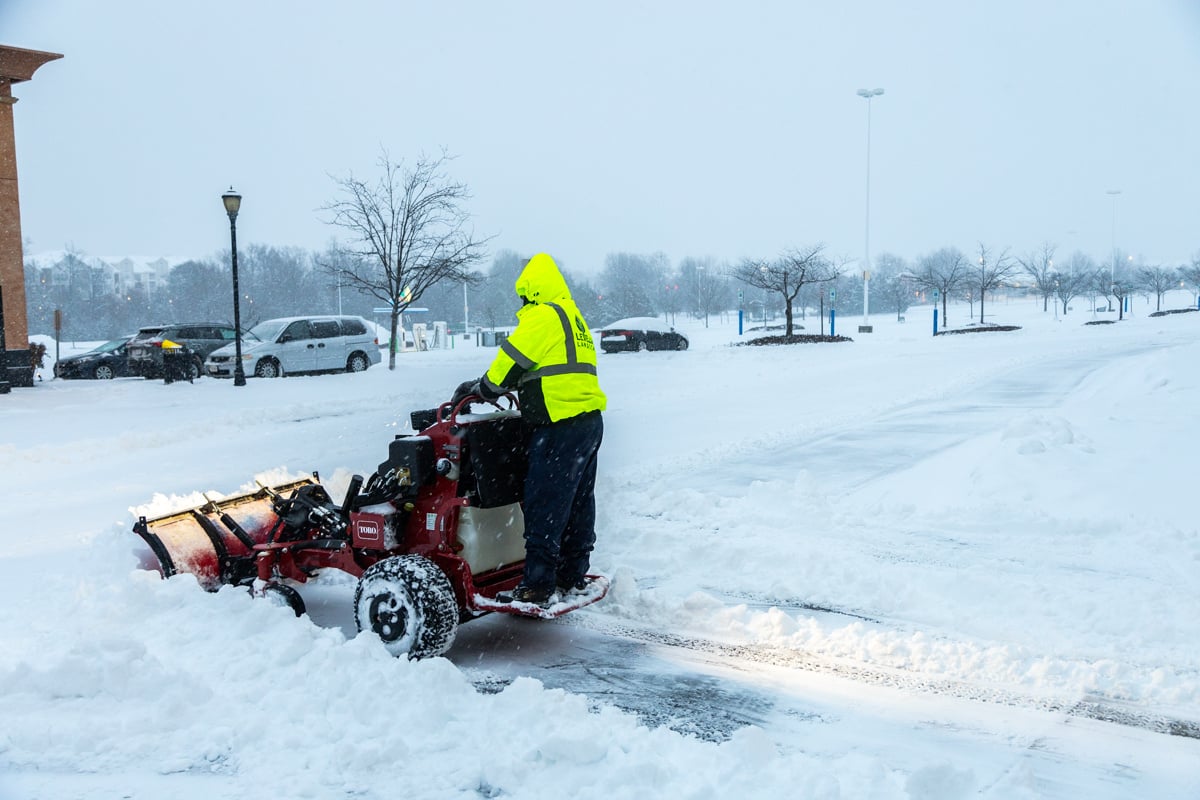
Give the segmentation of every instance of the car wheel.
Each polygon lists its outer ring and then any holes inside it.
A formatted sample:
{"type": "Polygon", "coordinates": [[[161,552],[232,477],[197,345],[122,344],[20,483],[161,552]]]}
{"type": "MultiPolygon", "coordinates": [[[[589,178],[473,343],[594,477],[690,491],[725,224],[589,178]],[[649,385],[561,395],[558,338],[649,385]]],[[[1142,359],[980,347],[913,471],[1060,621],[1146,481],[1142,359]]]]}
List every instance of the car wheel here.
{"type": "Polygon", "coordinates": [[[346,370],[353,373],[365,371],[369,365],[367,358],[363,353],[353,353],[348,360],[346,370]]]}
{"type": "Polygon", "coordinates": [[[639,340],[636,345],[636,349],[639,353],[647,350],[647,344],[645,340],[639,340]]]}
{"type": "Polygon", "coordinates": [[[278,363],[272,359],[263,359],[257,363],[254,373],[257,377],[264,378],[274,378],[279,377],[280,371],[278,363]]]}
{"type": "Polygon", "coordinates": [[[99,380],[110,380],[114,378],[114,372],[112,366],[105,364],[101,364],[94,369],[94,377],[99,380]]]}
{"type": "Polygon", "coordinates": [[[201,361],[197,360],[193,360],[189,366],[189,380],[193,381],[199,378],[203,375],[203,365],[201,361]]]}
{"type": "Polygon", "coordinates": [[[677,346],[677,350],[683,351],[688,349],[689,344],[687,338],[680,337],[677,346]]]}

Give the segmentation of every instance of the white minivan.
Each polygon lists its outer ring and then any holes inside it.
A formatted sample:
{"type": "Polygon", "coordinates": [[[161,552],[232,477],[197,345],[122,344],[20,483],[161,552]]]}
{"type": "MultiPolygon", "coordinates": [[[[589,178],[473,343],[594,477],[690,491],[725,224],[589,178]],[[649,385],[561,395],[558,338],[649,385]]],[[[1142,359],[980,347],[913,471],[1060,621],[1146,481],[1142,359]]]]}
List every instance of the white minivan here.
{"type": "MultiPolygon", "coordinates": [[[[281,318],[263,321],[249,330],[242,338],[243,375],[262,377],[278,377],[283,375],[328,372],[361,372],[382,360],[377,339],[363,318],[352,316],[313,316],[281,318]]],[[[236,355],[235,344],[231,343],[211,353],[205,362],[206,374],[213,377],[234,378],[236,355]]]]}

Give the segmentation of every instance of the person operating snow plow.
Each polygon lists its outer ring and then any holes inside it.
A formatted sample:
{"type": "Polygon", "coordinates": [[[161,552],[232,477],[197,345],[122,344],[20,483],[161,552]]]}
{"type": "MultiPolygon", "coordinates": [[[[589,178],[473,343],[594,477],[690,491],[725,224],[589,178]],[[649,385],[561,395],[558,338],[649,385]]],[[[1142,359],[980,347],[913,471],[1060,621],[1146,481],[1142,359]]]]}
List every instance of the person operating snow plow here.
{"type": "Polygon", "coordinates": [[[530,430],[523,506],[526,553],[522,582],[510,594],[501,594],[497,599],[546,605],[555,597],[586,589],[590,557],[595,541],[595,486],[598,452],[603,436],[602,414],[607,402],[597,377],[596,350],[590,330],[571,296],[567,283],[551,256],[541,252],[530,259],[515,282],[515,290],[523,304],[516,314],[518,323],[480,379],[461,383],[451,401],[456,406],[469,395],[491,400],[516,389],[523,419],[530,430]]]}

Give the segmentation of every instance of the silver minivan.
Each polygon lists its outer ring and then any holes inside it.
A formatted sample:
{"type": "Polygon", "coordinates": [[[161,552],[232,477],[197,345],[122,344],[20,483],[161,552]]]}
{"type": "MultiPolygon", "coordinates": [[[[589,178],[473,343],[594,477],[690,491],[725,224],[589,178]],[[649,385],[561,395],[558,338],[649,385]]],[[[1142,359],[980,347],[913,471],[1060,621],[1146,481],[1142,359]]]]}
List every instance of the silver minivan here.
{"type": "MultiPolygon", "coordinates": [[[[382,360],[377,338],[363,318],[352,316],[312,316],[282,318],[263,321],[252,328],[242,337],[243,373],[248,376],[275,377],[291,374],[308,374],[326,372],[361,372],[382,360]]],[[[235,344],[229,344],[211,353],[205,362],[206,375],[221,378],[233,378],[236,357],[235,344]]]]}

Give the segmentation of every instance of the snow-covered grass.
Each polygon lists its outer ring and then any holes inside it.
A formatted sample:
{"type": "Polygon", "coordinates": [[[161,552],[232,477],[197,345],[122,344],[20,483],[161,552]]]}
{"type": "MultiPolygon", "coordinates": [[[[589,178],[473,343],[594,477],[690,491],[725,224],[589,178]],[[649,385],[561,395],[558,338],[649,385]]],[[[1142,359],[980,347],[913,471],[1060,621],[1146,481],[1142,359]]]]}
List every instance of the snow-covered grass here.
{"type": "Polygon", "coordinates": [[[318,471],[335,492],[382,460],[389,438],[408,431],[408,412],[443,401],[461,380],[481,374],[493,351],[459,342],[454,350],[402,354],[397,370],[248,382],[48,381],[0,398],[0,453],[5,491],[0,510],[0,798],[727,797],[1194,797],[1200,795],[1200,741],[1081,717],[1069,710],[1085,702],[1190,724],[1200,721],[1200,547],[1195,494],[1200,313],[1151,318],[1142,302],[1118,325],[1086,326],[1087,310],[1056,320],[1032,300],[989,305],[989,318],[1020,331],[933,338],[930,308],[872,316],[873,334],[858,334],[856,318],[838,318],[849,343],[737,348],[736,321],[675,320],[692,342],[687,352],[600,355],[600,375],[609,398],[598,491],[599,539],[593,567],[615,578],[608,600],[550,626],[489,618],[466,626],[448,657],[418,663],[392,659],[372,637],[354,635],[336,604],[354,585],[328,577],[331,607],[300,619],[234,589],[206,595],[186,576],[164,582],[139,568],[133,514],[186,504],[200,491],[230,493],[262,471],[318,471]],[[552,689],[553,665],[622,631],[705,643],[706,651],[666,648],[657,662],[628,656],[651,701],[681,670],[770,698],[775,710],[712,741],[648,721],[598,692],[552,689]]]}

